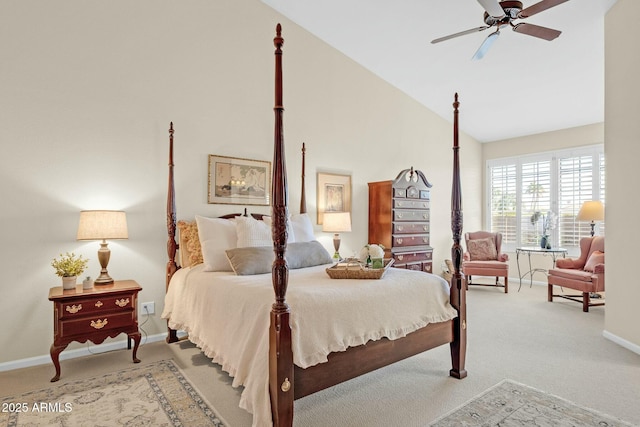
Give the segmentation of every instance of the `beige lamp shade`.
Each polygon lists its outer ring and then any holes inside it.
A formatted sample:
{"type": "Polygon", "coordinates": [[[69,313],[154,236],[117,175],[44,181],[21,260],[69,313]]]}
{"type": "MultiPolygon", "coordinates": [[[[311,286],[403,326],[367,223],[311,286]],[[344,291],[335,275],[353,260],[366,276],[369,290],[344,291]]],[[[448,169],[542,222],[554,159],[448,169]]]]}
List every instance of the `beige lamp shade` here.
{"type": "Polygon", "coordinates": [[[128,239],[128,232],[125,211],[97,210],[87,210],[80,212],[79,224],[77,234],[77,240],[102,240],[98,254],[98,259],[101,266],[101,271],[99,276],[93,283],[97,285],[106,285],[111,284],[115,281],[108,274],[107,268],[110,257],[110,250],[106,241],[108,239],[128,239]]]}
{"type": "Polygon", "coordinates": [[[325,212],[323,222],[323,231],[335,233],[333,240],[335,251],[333,258],[337,260],[343,259],[342,258],[339,253],[340,243],[341,243],[339,233],[342,232],[351,232],[351,218],[349,212],[325,212]]]}
{"type": "Polygon", "coordinates": [[[341,232],[351,232],[351,220],[349,212],[324,212],[323,231],[326,232],[340,233],[341,232]]]}
{"type": "Polygon", "coordinates": [[[593,237],[595,233],[595,221],[600,221],[604,220],[604,207],[601,201],[587,201],[583,203],[583,204],[577,215],[577,220],[582,221],[586,221],[590,222],[591,229],[590,234],[593,237]]]}
{"type": "Polygon", "coordinates": [[[576,218],[580,221],[600,221],[604,220],[604,205],[599,201],[585,201],[581,207],[576,218]]]}
{"type": "Polygon", "coordinates": [[[79,224],[77,234],[77,240],[97,240],[128,239],[128,233],[126,215],[124,211],[101,210],[86,210],[80,212],[79,224]]]}

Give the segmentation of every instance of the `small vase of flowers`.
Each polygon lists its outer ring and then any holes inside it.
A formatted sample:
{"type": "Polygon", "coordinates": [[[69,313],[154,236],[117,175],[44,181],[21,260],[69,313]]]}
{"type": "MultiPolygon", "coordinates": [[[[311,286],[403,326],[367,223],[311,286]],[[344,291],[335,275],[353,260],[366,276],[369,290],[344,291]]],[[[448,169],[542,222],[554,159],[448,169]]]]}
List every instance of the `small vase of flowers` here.
{"type": "Polygon", "coordinates": [[[372,264],[372,259],[384,259],[384,246],[377,244],[366,244],[361,250],[359,256],[359,260],[360,262],[369,266],[372,264]]]}
{"type": "Polygon", "coordinates": [[[63,289],[73,289],[76,285],[77,276],[81,275],[85,270],[89,260],[82,257],[82,255],[76,257],[75,253],[71,253],[67,252],[66,254],[60,254],[58,258],[53,258],[51,265],[55,270],[57,276],[62,277],[63,283],[63,289]]]}

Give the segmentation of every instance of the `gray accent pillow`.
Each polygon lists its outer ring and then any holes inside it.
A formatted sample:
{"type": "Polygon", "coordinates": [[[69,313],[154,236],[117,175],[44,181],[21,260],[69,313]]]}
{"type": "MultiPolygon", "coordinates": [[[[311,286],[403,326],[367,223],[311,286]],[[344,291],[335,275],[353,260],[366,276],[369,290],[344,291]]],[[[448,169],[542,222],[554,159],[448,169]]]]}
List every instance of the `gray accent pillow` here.
{"type": "MultiPolygon", "coordinates": [[[[226,250],[226,254],[232,269],[238,275],[250,275],[270,273],[272,269],[272,265],[275,258],[273,247],[269,246],[263,246],[261,247],[245,247],[226,250]]],[[[317,241],[311,241],[309,242],[295,242],[287,244],[287,249],[285,255],[289,269],[296,269],[332,263],[333,259],[326,249],[317,241]]]]}

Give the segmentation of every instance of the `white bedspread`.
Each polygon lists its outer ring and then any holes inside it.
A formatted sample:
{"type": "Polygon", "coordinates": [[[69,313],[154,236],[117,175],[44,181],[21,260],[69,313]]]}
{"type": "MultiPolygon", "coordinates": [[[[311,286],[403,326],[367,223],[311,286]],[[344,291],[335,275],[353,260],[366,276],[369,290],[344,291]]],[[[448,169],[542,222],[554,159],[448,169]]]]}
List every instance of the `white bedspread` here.
{"type": "MultiPolygon", "coordinates": [[[[286,299],[291,309],[291,321],[294,364],[303,368],[327,361],[327,354],[383,337],[397,339],[430,323],[446,321],[456,317],[457,313],[449,303],[449,284],[438,276],[409,270],[390,268],[381,280],[329,279],[325,265],[290,271],[286,299]]],[[[245,386],[239,405],[253,414],[253,426],[272,426],[268,382],[269,313],[275,298],[270,274],[241,276],[223,272],[204,272],[202,265],[179,270],[173,277],[166,297],[162,317],[169,319],[170,328],[188,331],[190,340],[234,378],[232,386],[245,386]]]]}

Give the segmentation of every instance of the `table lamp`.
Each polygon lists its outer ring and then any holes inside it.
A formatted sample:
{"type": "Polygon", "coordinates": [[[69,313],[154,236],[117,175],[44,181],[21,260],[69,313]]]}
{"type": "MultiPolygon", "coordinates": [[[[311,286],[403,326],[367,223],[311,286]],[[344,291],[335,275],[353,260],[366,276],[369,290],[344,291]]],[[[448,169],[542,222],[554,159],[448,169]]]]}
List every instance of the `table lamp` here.
{"type": "Polygon", "coordinates": [[[595,233],[595,221],[600,221],[604,220],[604,207],[601,201],[585,201],[579,211],[577,216],[577,220],[582,221],[590,221],[591,229],[591,236],[593,237],[595,233]]]}
{"type": "Polygon", "coordinates": [[[335,232],[333,240],[335,251],[333,258],[338,260],[342,259],[339,253],[339,249],[341,241],[339,234],[341,232],[351,232],[351,220],[349,212],[325,212],[323,219],[323,232],[335,232]]]}
{"type": "Polygon", "coordinates": [[[99,210],[86,210],[80,212],[79,224],[77,234],[77,240],[102,240],[100,249],[98,251],[98,259],[101,266],[101,271],[99,276],[94,283],[96,285],[102,285],[111,284],[115,281],[108,275],[107,267],[110,257],[110,250],[107,245],[106,239],[128,239],[128,233],[125,211],[99,210]]]}

